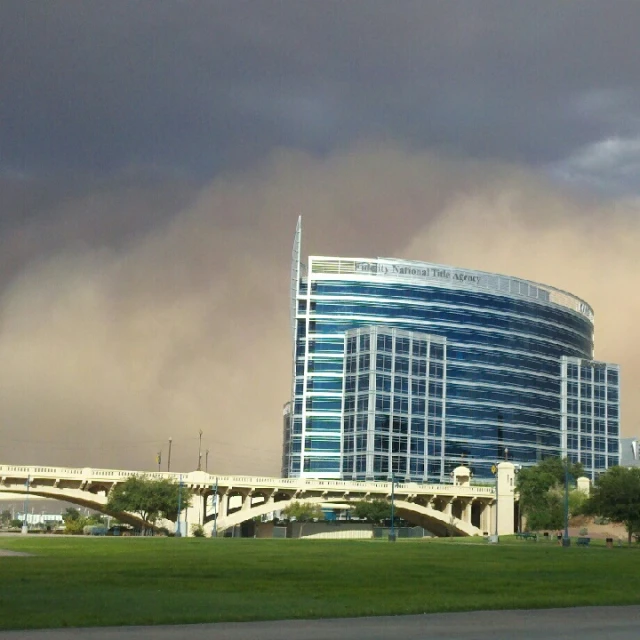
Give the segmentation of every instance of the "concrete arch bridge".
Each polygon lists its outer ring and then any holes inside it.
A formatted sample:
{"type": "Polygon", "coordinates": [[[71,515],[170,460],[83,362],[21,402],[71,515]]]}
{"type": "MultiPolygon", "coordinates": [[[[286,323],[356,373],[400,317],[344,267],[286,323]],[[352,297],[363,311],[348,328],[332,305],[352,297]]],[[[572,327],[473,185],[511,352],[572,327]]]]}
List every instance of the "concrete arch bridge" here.
{"type": "MultiPolygon", "coordinates": [[[[382,499],[391,500],[391,482],[363,482],[301,478],[277,478],[246,476],[218,476],[199,471],[184,474],[125,470],[36,466],[0,465],[0,495],[10,493],[58,499],[107,513],[106,507],[109,493],[116,485],[135,475],[156,479],[168,478],[182,484],[193,492],[192,505],[180,513],[181,531],[190,532],[192,525],[203,525],[208,535],[215,525],[219,533],[253,518],[284,509],[294,502],[349,505],[362,500],[382,499]]],[[[410,523],[422,526],[437,535],[473,536],[495,531],[496,511],[499,515],[499,534],[513,533],[514,483],[513,464],[501,462],[498,473],[498,505],[495,487],[482,487],[470,485],[469,470],[462,466],[455,470],[453,484],[394,483],[395,512],[410,523]]],[[[140,524],[139,518],[132,514],[109,514],[134,524],[140,524]]]]}

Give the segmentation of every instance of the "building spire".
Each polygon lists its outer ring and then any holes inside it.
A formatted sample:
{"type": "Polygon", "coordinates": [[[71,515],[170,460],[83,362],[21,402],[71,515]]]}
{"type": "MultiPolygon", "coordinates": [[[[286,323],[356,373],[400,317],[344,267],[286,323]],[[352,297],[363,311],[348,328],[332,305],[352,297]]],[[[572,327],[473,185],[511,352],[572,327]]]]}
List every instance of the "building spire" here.
{"type": "Polygon", "coordinates": [[[299,289],[300,271],[301,236],[301,216],[298,216],[294,238],[292,251],[291,270],[290,312],[290,320],[292,339],[295,342],[295,325],[297,298],[299,289]]]}

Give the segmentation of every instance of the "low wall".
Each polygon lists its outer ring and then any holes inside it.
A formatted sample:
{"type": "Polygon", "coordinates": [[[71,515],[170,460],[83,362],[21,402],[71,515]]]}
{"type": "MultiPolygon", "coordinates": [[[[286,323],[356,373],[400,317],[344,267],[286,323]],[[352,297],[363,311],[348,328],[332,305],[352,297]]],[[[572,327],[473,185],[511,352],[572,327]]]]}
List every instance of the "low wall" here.
{"type": "Polygon", "coordinates": [[[329,539],[369,539],[373,537],[373,525],[364,523],[351,523],[347,522],[329,523],[324,522],[302,523],[295,522],[291,524],[291,537],[298,538],[329,539]]]}
{"type": "MultiPolygon", "coordinates": [[[[284,525],[278,525],[278,533],[282,534],[282,529],[286,528],[287,538],[333,539],[368,539],[373,538],[373,525],[364,523],[335,522],[320,522],[302,523],[294,522],[284,525]]],[[[263,538],[284,537],[281,535],[274,535],[274,522],[265,522],[258,525],[256,529],[256,538],[263,538]]]]}

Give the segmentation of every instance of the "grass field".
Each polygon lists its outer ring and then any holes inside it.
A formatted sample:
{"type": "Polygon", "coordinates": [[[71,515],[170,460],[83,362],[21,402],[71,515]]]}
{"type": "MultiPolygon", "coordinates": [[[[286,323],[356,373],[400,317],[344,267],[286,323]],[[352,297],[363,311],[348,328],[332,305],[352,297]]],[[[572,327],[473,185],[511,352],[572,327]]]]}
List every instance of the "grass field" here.
{"type": "Polygon", "coordinates": [[[0,629],[47,627],[179,623],[400,614],[498,608],[532,608],[640,603],[640,549],[623,547],[610,550],[603,547],[563,549],[551,543],[503,541],[497,546],[464,541],[369,541],[135,538],[71,538],[1,537],[0,548],[33,553],[33,557],[0,557],[0,629]]]}

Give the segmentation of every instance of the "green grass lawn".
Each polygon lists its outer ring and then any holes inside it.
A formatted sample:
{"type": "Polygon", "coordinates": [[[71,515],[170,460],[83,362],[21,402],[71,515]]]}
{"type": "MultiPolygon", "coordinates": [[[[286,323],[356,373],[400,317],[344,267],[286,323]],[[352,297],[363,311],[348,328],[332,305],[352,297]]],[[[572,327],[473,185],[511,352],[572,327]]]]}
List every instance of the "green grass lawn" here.
{"type": "Polygon", "coordinates": [[[462,538],[455,541],[330,541],[292,540],[133,538],[30,538],[0,538],[0,548],[33,553],[34,557],[0,557],[0,629],[44,627],[179,623],[400,614],[496,608],[531,608],[640,603],[640,550],[636,548],[562,548],[554,544],[504,540],[498,546],[462,538]]]}

